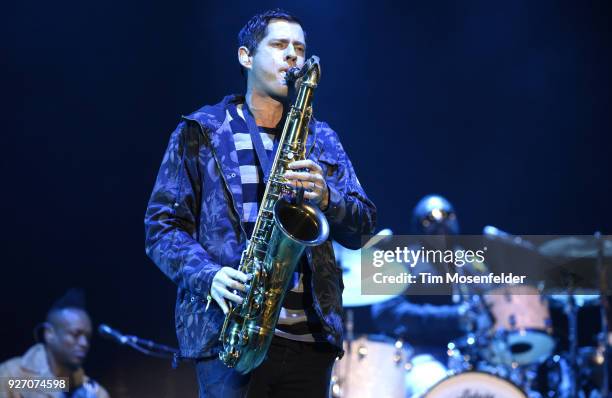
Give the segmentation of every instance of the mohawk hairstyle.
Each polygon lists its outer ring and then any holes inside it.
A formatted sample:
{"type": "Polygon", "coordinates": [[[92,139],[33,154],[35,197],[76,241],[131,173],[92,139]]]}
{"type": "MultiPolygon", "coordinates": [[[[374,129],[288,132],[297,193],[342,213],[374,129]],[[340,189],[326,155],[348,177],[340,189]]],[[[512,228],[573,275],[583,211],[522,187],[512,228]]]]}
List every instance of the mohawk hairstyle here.
{"type": "Polygon", "coordinates": [[[73,288],[68,290],[65,294],[54,302],[49,310],[48,314],[67,308],[74,308],[78,309],[85,310],[85,295],[83,289],[77,288],[73,288]]]}
{"type": "Polygon", "coordinates": [[[36,325],[33,331],[34,339],[37,342],[44,342],[44,334],[43,336],[44,329],[53,323],[53,319],[60,310],[71,308],[86,311],[85,304],[85,297],[84,290],[80,288],[71,288],[62,296],[53,303],[47,313],[45,322],[42,322],[36,325]]]}

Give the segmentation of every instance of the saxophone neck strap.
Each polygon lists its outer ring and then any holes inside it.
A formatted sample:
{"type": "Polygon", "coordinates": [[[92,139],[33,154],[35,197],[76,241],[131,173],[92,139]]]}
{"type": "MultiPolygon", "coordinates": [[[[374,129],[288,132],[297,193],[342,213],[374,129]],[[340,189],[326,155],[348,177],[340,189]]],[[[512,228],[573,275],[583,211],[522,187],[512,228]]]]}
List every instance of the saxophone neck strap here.
{"type": "Polygon", "coordinates": [[[271,159],[268,155],[263,145],[263,142],[260,135],[260,129],[257,125],[253,116],[245,100],[242,109],[243,113],[249,132],[252,143],[257,157],[261,166],[264,177],[264,184],[268,182],[273,160],[278,146],[278,140],[274,140],[274,146],[271,159]]]}

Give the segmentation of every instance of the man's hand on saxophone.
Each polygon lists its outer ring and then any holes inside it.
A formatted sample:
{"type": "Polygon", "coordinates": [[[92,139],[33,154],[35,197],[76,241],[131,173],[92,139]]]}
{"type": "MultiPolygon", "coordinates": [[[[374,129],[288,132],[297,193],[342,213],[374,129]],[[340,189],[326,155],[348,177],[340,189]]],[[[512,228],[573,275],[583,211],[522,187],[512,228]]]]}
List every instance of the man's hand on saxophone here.
{"type": "MultiPolygon", "coordinates": [[[[309,159],[291,162],[288,166],[291,170],[287,171],[284,176],[288,181],[288,185],[296,188],[301,187],[305,188],[304,197],[323,210],[326,210],[329,200],[329,192],[326,181],[323,176],[323,170],[317,163],[309,159]]],[[[229,311],[229,306],[226,300],[239,304],[243,302],[243,298],[233,292],[238,291],[245,292],[246,288],[244,284],[248,282],[249,276],[242,272],[230,267],[223,267],[214,276],[212,283],[210,295],[220,307],[226,315],[229,311]]]]}
{"type": "Polygon", "coordinates": [[[303,187],[305,190],[304,197],[316,205],[322,210],[326,210],[329,202],[329,192],[327,184],[324,177],[322,168],[315,162],[309,159],[291,162],[288,166],[292,170],[285,172],[284,177],[289,181],[289,185],[296,188],[303,187]]]}
{"type": "Polygon", "coordinates": [[[229,311],[229,307],[226,299],[238,304],[242,303],[243,298],[231,291],[239,291],[246,292],[245,284],[250,278],[244,273],[230,267],[222,267],[215,275],[212,282],[211,291],[210,295],[217,303],[226,315],[229,311]]]}

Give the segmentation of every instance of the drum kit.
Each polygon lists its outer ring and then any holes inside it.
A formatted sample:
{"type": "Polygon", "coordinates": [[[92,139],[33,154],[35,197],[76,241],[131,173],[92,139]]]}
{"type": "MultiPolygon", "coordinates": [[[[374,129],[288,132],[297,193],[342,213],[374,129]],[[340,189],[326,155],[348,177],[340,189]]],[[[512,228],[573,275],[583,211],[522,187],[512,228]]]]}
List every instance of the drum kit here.
{"type": "MultiPolygon", "coordinates": [[[[346,329],[345,354],[334,366],[330,393],[331,397],[483,398],[596,398],[609,397],[608,355],[608,276],[603,262],[612,259],[612,242],[604,240],[597,234],[593,237],[563,237],[553,239],[538,245],[512,237],[502,237],[501,243],[518,246],[550,259],[581,260],[572,262],[577,267],[594,266],[600,279],[599,289],[573,289],[571,283],[566,291],[550,294],[541,286],[516,285],[495,287],[486,292],[462,295],[464,315],[467,320],[466,335],[447,344],[447,364],[442,364],[429,355],[416,355],[412,346],[398,336],[356,335],[353,309],[386,301],[398,295],[362,295],[360,287],[369,280],[360,277],[360,253],[335,245],[337,259],[344,272],[345,291],[343,297],[346,314],[346,329]],[[578,347],[578,331],[587,325],[578,325],[578,312],[584,309],[593,310],[598,307],[601,320],[595,346],[578,347]],[[567,321],[567,327],[553,327],[551,309],[563,309],[563,316],[567,321]]],[[[363,250],[370,250],[391,231],[386,230],[364,246],[363,250]]]]}

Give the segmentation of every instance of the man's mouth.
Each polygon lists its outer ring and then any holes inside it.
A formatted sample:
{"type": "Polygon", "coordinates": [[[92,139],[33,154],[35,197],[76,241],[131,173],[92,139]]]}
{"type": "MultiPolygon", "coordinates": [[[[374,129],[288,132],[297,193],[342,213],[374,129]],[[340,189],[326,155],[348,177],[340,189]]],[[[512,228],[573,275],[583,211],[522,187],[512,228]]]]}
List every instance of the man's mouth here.
{"type": "Polygon", "coordinates": [[[74,352],[74,356],[78,359],[82,360],[85,359],[86,355],[86,353],[82,351],[76,351],[78,352],[74,352]]]}
{"type": "Polygon", "coordinates": [[[287,69],[282,69],[279,74],[280,79],[281,83],[281,84],[286,85],[287,83],[287,69]]]}

